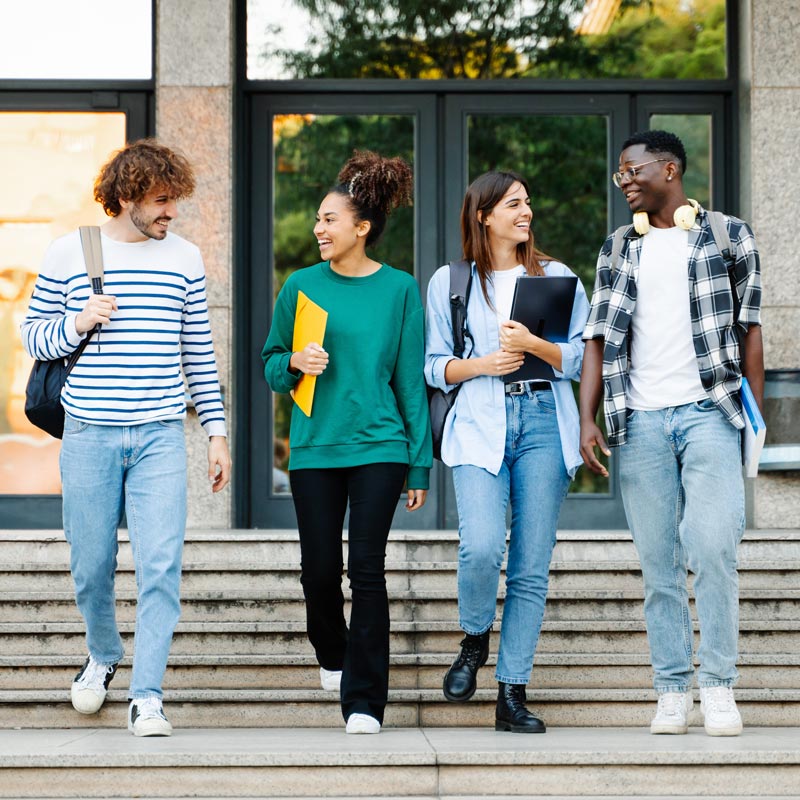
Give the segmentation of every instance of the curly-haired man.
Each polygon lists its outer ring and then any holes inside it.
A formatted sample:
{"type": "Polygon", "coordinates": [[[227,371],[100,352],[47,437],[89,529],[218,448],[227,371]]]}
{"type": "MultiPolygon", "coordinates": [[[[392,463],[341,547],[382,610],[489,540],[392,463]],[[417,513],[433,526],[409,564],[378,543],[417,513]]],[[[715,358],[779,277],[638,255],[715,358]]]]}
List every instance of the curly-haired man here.
{"type": "Polygon", "coordinates": [[[177,201],[191,195],[196,184],[192,168],[183,156],[152,140],[140,140],[122,149],[101,169],[93,192],[111,219],[100,229],[105,273],[103,294],[92,294],[77,230],[56,240],[47,251],[21,331],[25,348],[36,359],[67,357],[97,325],[101,326],[69,375],[61,397],[66,415],[60,462],[62,483],[64,530],[70,549],[77,604],[86,624],[89,655],[71,687],[72,705],[82,714],[99,712],[124,650],[115,617],[115,579],[118,525],[125,511],[132,549],[138,590],[128,727],[137,736],[169,736],[172,730],[162,708],[162,684],[172,637],[180,612],[179,589],[186,516],[186,459],[183,422],[186,413],[184,377],[202,425],[209,437],[208,468],[212,491],[219,492],[228,483],[231,469],[222,402],[208,316],[204,267],[199,248],[167,230],[178,214],[177,201]]]}

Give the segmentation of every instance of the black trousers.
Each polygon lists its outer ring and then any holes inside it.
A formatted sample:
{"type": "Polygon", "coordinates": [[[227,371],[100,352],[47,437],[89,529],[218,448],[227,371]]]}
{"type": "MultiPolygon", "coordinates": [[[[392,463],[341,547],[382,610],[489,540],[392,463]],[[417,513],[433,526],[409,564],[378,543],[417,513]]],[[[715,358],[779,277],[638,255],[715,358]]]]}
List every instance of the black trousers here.
{"type": "Polygon", "coordinates": [[[389,650],[389,613],[385,577],[385,551],[392,520],[408,469],[407,465],[396,463],[376,463],[348,468],[290,470],[291,487],[297,516],[301,549],[301,581],[305,597],[308,636],[321,666],[329,670],[342,670],[341,703],[345,721],[353,713],[366,713],[382,722],[388,694],[389,650]],[[349,632],[344,617],[344,599],[342,591],[342,531],[348,500],[350,508],[347,574],[350,582],[352,602],[349,632]]]}

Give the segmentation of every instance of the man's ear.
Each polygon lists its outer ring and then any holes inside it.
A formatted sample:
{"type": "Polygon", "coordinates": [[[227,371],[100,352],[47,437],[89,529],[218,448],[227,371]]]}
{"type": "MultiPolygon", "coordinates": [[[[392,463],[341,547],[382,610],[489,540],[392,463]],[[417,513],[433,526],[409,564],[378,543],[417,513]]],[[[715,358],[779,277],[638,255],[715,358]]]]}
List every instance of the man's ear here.
{"type": "Polygon", "coordinates": [[[126,210],[129,206],[133,204],[132,201],[125,199],[121,198],[120,197],[118,201],[122,210],[126,210]]]}
{"type": "Polygon", "coordinates": [[[669,161],[666,167],[667,175],[667,179],[671,181],[675,179],[680,177],[680,170],[678,166],[675,162],[669,161]]]}

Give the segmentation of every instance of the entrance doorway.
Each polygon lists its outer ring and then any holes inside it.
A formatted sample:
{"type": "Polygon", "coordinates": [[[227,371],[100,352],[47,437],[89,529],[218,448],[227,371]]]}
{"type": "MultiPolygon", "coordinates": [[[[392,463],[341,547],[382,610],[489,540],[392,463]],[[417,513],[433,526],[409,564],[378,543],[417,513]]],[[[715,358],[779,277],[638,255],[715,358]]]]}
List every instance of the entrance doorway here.
{"type": "MultiPolygon", "coordinates": [[[[489,168],[512,169],[526,176],[531,186],[534,234],[541,249],[574,269],[591,295],[597,253],[609,231],[630,219],[626,203],[610,181],[621,143],[634,129],[658,124],[694,138],[697,179],[706,205],[722,207],[728,199],[724,165],[719,160],[727,143],[723,101],[716,97],[683,99],[675,95],[639,97],[625,93],[578,93],[477,91],[380,92],[366,86],[364,92],[314,92],[311,81],[309,92],[254,93],[246,98],[249,161],[241,166],[248,183],[242,198],[249,212],[244,219],[239,303],[245,317],[240,378],[247,377],[239,393],[238,477],[246,486],[239,505],[240,525],[261,528],[295,527],[294,511],[285,475],[291,399],[271,394],[263,378],[260,352],[268,332],[275,296],[290,272],[319,261],[312,229],[317,205],[354,149],[373,149],[387,155],[401,155],[413,165],[416,183],[414,208],[394,215],[373,257],[414,274],[424,300],[428,280],[440,265],[460,256],[459,213],[467,183],[489,168]]],[[[625,526],[615,461],[612,456],[609,479],[600,479],[581,468],[564,505],[560,521],[561,528],[616,528],[625,526]]],[[[449,469],[436,462],[428,504],[414,516],[402,512],[402,498],[395,518],[395,528],[457,528],[457,514],[449,469]]]]}

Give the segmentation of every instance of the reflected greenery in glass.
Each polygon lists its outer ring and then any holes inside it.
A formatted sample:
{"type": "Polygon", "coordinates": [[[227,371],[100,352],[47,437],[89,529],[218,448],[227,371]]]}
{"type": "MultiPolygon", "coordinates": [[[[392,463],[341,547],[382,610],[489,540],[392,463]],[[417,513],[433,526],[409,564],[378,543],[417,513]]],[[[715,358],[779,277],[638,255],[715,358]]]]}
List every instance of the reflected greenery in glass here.
{"type": "MultiPolygon", "coordinates": [[[[469,180],[490,169],[508,169],[521,173],[530,186],[534,236],[539,248],[570,267],[579,275],[589,296],[593,287],[597,254],[607,235],[607,119],[603,116],[566,115],[562,116],[503,116],[473,115],[468,118],[468,162],[469,180]]],[[[570,493],[605,493],[609,491],[608,480],[581,468],[570,486],[570,493]]],[[[578,383],[573,383],[576,399],[578,395],[578,383]]]]}
{"type": "Polygon", "coordinates": [[[711,116],[706,114],[655,114],[650,116],[650,129],[666,130],[675,134],[682,140],[687,156],[687,170],[683,178],[683,185],[688,197],[695,199],[706,208],[714,208],[711,204],[712,190],[711,157],[711,116]]]}
{"type": "MultiPolygon", "coordinates": [[[[274,188],[274,236],[273,259],[275,297],[292,271],[320,262],[320,256],[313,230],[317,210],[328,189],[334,185],[339,171],[355,149],[370,149],[388,156],[401,156],[414,166],[414,117],[398,115],[341,115],[285,114],[273,118],[274,188]]],[[[368,253],[373,258],[414,274],[414,208],[401,208],[392,213],[382,238],[368,253]]],[[[292,402],[290,395],[274,394],[275,467],[285,469],[288,463],[288,441],[292,402]]]]}
{"type": "Polygon", "coordinates": [[[725,78],[725,0],[518,0],[512,4],[486,0],[312,0],[248,0],[248,49],[253,55],[248,70],[249,78],[382,78],[386,79],[611,78],[700,79],[725,78]]]}

